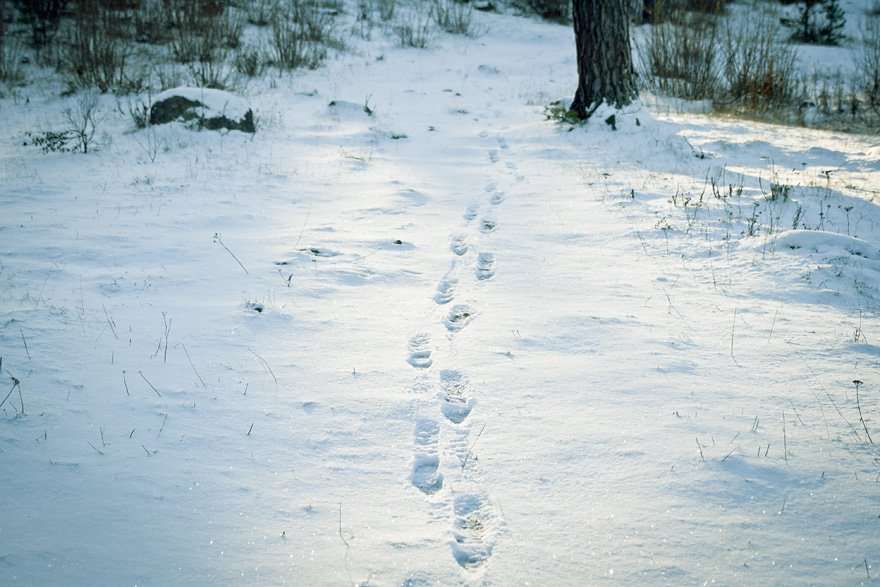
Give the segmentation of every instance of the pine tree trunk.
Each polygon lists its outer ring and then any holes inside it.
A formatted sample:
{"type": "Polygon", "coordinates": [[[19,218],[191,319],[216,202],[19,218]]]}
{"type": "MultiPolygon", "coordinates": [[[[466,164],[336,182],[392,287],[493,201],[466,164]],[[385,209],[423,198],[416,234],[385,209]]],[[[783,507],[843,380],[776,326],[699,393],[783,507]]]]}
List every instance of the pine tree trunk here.
{"type": "Polygon", "coordinates": [[[573,0],[573,17],[576,42],[579,82],[571,110],[584,120],[601,104],[605,103],[619,108],[631,103],[637,95],[629,38],[628,10],[625,0],[573,0]]]}

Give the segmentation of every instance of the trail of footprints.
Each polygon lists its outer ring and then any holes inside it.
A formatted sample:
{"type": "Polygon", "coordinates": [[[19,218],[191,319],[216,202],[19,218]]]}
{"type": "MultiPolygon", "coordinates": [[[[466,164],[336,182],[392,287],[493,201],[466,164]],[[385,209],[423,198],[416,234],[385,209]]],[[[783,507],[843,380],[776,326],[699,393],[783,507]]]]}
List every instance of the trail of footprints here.
{"type": "MultiPolygon", "coordinates": [[[[470,452],[472,446],[471,427],[468,421],[476,403],[472,386],[465,374],[455,369],[444,369],[439,372],[438,420],[423,416],[415,422],[414,453],[410,475],[410,482],[431,501],[448,504],[444,510],[452,517],[450,547],[455,561],[463,570],[476,571],[490,559],[500,522],[488,497],[470,478],[468,464],[473,468],[470,452]],[[454,489],[448,479],[455,479],[454,489]]],[[[450,271],[439,281],[432,299],[439,306],[450,306],[442,320],[450,340],[477,317],[477,311],[472,305],[463,303],[453,304],[460,284],[456,276],[458,264],[474,250],[465,232],[450,237],[450,251],[454,255],[450,271]]],[[[431,335],[422,331],[409,339],[407,361],[415,369],[428,370],[433,366],[431,335]]],[[[486,239],[498,229],[498,222],[491,210],[481,216],[479,204],[472,204],[463,212],[467,226],[479,217],[475,230],[486,239]]],[[[494,279],[496,271],[496,257],[494,253],[480,251],[473,262],[475,281],[479,283],[494,279]]],[[[497,207],[505,201],[505,195],[494,182],[485,187],[490,207],[497,207]]],[[[491,163],[500,162],[500,153],[510,149],[505,139],[498,138],[499,148],[488,151],[491,163]]],[[[516,165],[507,161],[506,166],[511,173],[516,173],[516,165]]]]}

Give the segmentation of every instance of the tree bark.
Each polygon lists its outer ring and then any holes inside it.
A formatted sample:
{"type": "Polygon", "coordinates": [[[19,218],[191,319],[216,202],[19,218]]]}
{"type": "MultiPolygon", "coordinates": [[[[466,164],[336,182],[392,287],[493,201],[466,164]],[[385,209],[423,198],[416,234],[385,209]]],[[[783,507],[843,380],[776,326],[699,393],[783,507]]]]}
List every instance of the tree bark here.
{"type": "Polygon", "coordinates": [[[570,109],[581,119],[588,118],[600,104],[604,103],[620,108],[632,102],[637,97],[637,92],[629,39],[629,29],[628,6],[624,0],[573,0],[573,15],[579,79],[577,91],[570,109]]]}

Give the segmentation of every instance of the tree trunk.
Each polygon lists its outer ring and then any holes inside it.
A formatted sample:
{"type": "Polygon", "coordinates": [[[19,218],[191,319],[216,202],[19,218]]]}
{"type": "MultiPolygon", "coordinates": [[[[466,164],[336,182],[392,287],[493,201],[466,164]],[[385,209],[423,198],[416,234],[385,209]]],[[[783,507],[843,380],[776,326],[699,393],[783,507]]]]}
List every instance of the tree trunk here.
{"type": "Polygon", "coordinates": [[[629,38],[628,6],[624,0],[573,0],[573,17],[576,42],[579,82],[571,110],[582,119],[588,118],[600,104],[604,103],[620,108],[632,102],[637,95],[629,38]]]}

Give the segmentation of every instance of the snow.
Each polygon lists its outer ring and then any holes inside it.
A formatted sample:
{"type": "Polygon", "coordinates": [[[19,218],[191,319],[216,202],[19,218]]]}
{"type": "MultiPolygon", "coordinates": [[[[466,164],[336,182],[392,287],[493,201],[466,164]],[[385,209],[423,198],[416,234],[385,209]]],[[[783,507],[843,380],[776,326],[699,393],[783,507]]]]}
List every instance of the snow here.
{"type": "Polygon", "coordinates": [[[875,583],[879,558],[877,453],[864,428],[880,438],[878,381],[878,148],[873,138],[681,114],[662,115],[637,104],[611,130],[601,114],[577,130],[543,120],[543,105],[575,88],[573,38],[568,28],[510,16],[477,14],[487,33],[473,40],[442,35],[428,51],[395,48],[390,38],[361,43],[319,69],[252,85],[248,97],[262,125],[254,137],[164,127],[135,132],[104,96],[100,149],[88,155],[41,152],[20,146],[23,132],[56,123],[70,100],[26,88],[30,98],[0,101],[5,128],[0,156],[0,356],[22,387],[0,409],[0,464],[7,507],[0,521],[2,583],[12,585],[682,585],[709,584],[857,585],[875,583]],[[792,186],[775,197],[770,184],[792,186]]]}

